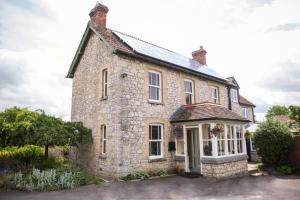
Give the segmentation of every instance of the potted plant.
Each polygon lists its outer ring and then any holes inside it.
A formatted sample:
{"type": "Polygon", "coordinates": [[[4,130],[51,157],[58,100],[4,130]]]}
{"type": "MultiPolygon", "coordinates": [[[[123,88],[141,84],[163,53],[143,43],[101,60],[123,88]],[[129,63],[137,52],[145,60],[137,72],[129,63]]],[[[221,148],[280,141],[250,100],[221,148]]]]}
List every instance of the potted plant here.
{"type": "Polygon", "coordinates": [[[225,132],[224,131],[224,125],[222,124],[217,124],[211,129],[210,133],[211,131],[211,135],[212,134],[216,137],[221,133],[225,132]]]}

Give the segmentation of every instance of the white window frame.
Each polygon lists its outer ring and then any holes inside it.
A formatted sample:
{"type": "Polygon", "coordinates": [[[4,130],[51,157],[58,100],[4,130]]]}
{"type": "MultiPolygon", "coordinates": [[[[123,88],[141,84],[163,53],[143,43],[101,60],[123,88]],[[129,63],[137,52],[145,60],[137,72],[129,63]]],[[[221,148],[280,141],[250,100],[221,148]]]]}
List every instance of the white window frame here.
{"type": "Polygon", "coordinates": [[[186,94],[191,95],[191,103],[189,104],[193,104],[194,102],[194,82],[193,81],[188,79],[184,79],[184,91],[185,97],[184,95],[185,99],[185,104],[187,104],[186,99],[186,95],[188,95],[186,94]],[[191,87],[192,91],[191,92],[187,92],[185,86],[185,82],[187,82],[191,83],[191,87]]]}
{"type": "Polygon", "coordinates": [[[163,158],[164,150],[164,144],[163,146],[164,141],[164,137],[163,128],[164,128],[163,124],[154,123],[150,123],[152,124],[149,124],[148,137],[149,139],[149,159],[156,159],[163,158]],[[150,139],[150,126],[160,126],[161,128],[161,138],[159,139],[150,139]],[[161,151],[160,153],[162,154],[158,155],[152,156],[150,154],[151,153],[150,150],[150,143],[152,142],[160,142],[160,147],[161,151]]]}
{"type": "MultiPolygon", "coordinates": [[[[176,136],[175,138],[175,149],[176,147],[175,154],[177,156],[185,156],[184,152],[183,154],[179,154],[177,153],[177,149],[178,143],[177,145],[178,140],[176,136]]],[[[184,145],[184,138],[183,138],[179,140],[182,141],[184,145]]]]}
{"type": "Polygon", "coordinates": [[[248,117],[248,111],[247,107],[242,107],[242,111],[243,117],[247,119],[248,117]]]}
{"type": "Polygon", "coordinates": [[[231,96],[232,102],[238,102],[238,94],[237,89],[231,89],[231,96]]]}
{"type": "Polygon", "coordinates": [[[159,104],[162,100],[162,96],[161,98],[162,95],[161,88],[162,83],[161,85],[161,77],[162,77],[160,72],[150,70],[148,73],[148,77],[149,81],[148,79],[149,88],[148,86],[149,90],[149,101],[154,102],[158,102],[159,104]],[[150,88],[152,87],[157,88],[159,91],[158,96],[159,94],[158,99],[159,100],[155,99],[151,99],[150,90],[151,92],[150,88]],[[159,85],[154,85],[150,84],[151,76],[150,74],[152,74],[150,73],[157,74],[159,78],[159,85]]]}
{"type": "Polygon", "coordinates": [[[224,132],[225,130],[224,136],[226,138],[221,138],[213,136],[210,140],[201,139],[201,144],[203,149],[204,147],[204,142],[208,141],[212,141],[212,145],[213,147],[211,156],[205,155],[203,153],[202,157],[213,158],[218,158],[229,157],[233,156],[246,154],[244,133],[243,125],[237,125],[225,123],[224,126],[224,132]],[[225,155],[219,155],[219,141],[224,141],[225,145],[225,155]],[[229,141],[232,143],[233,140],[233,152],[235,153],[229,153],[228,148],[228,141],[229,141]],[[228,138],[226,134],[226,130],[227,129],[231,135],[232,136],[233,134],[233,138],[228,138]],[[238,141],[241,141],[241,151],[239,154],[238,149],[238,141]],[[241,136],[242,137],[238,139],[237,136],[237,128],[240,132],[241,136]],[[225,128],[225,126],[229,126],[227,128],[225,128]],[[233,131],[233,133],[230,132],[233,131]],[[215,147],[215,151],[214,149],[215,147]]]}
{"type": "Polygon", "coordinates": [[[107,129],[106,125],[102,124],[104,125],[101,125],[101,152],[104,156],[107,152],[107,129]],[[104,147],[105,145],[105,149],[104,147]]]}
{"type": "Polygon", "coordinates": [[[102,72],[102,97],[104,98],[108,97],[108,71],[107,69],[103,69],[102,72]]]}
{"type": "Polygon", "coordinates": [[[219,88],[214,86],[212,86],[211,89],[211,96],[214,103],[219,103],[219,88]],[[214,95],[216,94],[216,96],[214,95]],[[215,92],[216,90],[216,93],[215,92]]]}

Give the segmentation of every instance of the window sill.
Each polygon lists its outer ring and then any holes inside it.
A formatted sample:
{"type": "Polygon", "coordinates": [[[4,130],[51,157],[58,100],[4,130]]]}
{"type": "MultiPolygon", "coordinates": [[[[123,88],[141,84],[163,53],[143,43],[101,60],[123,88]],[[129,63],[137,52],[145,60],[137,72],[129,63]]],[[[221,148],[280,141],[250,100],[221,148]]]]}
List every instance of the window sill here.
{"type": "Polygon", "coordinates": [[[100,154],[99,159],[104,160],[108,157],[105,155],[101,155],[100,154]]]}
{"type": "Polygon", "coordinates": [[[102,101],[107,100],[108,99],[107,95],[106,97],[103,97],[99,100],[102,101]]]}
{"type": "Polygon", "coordinates": [[[164,105],[164,103],[160,102],[159,102],[148,100],[149,105],[150,104],[159,105],[164,105]]]}
{"type": "Polygon", "coordinates": [[[148,162],[150,163],[155,162],[160,162],[167,161],[167,159],[163,158],[149,158],[148,162]]]}

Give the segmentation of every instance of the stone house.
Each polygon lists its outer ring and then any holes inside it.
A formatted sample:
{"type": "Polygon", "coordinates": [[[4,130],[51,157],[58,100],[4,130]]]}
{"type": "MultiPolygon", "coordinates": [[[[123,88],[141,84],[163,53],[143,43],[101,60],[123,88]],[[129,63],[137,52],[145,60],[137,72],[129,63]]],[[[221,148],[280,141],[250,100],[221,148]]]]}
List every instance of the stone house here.
{"type": "Polygon", "coordinates": [[[90,172],[107,177],[120,177],[138,171],[179,170],[187,172],[195,172],[212,177],[222,177],[240,175],[247,173],[247,159],[244,135],[245,125],[254,121],[253,104],[239,94],[239,85],[233,77],[224,78],[206,64],[206,52],[202,47],[192,53],[192,59],[188,58],[177,53],[106,27],[107,7],[99,3],[90,12],[90,19],[68,73],[67,77],[73,79],[72,108],[71,121],[81,121],[92,130],[94,144],[82,146],[73,155],[74,160],[83,168],[90,172]]]}

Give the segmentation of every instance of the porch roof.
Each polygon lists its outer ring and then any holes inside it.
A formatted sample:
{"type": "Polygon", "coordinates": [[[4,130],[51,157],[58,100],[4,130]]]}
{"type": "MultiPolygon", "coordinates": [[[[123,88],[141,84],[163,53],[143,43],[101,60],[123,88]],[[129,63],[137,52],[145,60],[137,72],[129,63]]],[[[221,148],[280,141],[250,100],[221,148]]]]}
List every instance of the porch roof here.
{"type": "Polygon", "coordinates": [[[226,120],[233,121],[246,122],[250,122],[250,120],[244,118],[238,114],[221,105],[207,102],[203,102],[205,103],[201,103],[186,105],[181,106],[172,116],[170,120],[170,122],[182,122],[193,121],[214,120],[226,120]]]}

